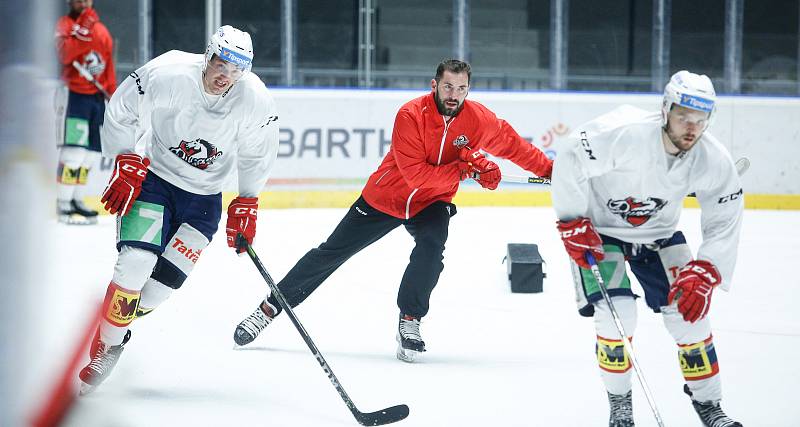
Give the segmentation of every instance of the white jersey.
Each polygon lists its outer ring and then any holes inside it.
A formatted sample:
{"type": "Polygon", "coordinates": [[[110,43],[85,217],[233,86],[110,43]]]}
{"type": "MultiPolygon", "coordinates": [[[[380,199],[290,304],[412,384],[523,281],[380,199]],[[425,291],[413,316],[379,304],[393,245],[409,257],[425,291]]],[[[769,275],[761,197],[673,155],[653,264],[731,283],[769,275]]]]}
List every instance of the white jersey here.
{"type": "Polygon", "coordinates": [[[694,191],[702,210],[701,219],[703,240],[696,258],[711,261],[723,276],[723,288],[728,289],[735,264],[743,210],[742,187],[733,162],[725,147],[707,131],[683,157],[669,156],[662,145],[661,112],[649,112],[630,106],[622,106],[577,128],[560,148],[554,166],[552,181],[552,199],[558,218],[564,220],[589,217],[599,233],[632,243],[649,243],[671,236],[676,230],[684,198],[694,191]]]}
{"type": "Polygon", "coordinates": [[[119,87],[108,104],[102,134],[103,156],[114,158],[121,152],[138,152],[151,160],[149,170],[173,185],[192,193],[204,195],[220,193],[226,178],[233,170],[238,171],[238,188],[240,196],[255,197],[262,191],[277,155],[279,140],[276,106],[272,97],[263,83],[256,75],[247,72],[223,95],[210,95],[205,92],[202,81],[203,55],[174,51],[170,51],[152,60],[131,74],[119,87]]]}

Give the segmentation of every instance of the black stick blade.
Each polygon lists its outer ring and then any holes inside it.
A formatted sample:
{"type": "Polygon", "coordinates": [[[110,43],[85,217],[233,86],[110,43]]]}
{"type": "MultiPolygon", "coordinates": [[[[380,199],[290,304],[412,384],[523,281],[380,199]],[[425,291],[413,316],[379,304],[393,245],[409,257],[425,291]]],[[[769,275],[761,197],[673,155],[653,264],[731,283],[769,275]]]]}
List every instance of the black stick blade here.
{"type": "Polygon", "coordinates": [[[375,426],[389,424],[405,419],[409,414],[409,406],[402,404],[371,413],[359,413],[357,419],[360,424],[364,426],[375,426]]]}

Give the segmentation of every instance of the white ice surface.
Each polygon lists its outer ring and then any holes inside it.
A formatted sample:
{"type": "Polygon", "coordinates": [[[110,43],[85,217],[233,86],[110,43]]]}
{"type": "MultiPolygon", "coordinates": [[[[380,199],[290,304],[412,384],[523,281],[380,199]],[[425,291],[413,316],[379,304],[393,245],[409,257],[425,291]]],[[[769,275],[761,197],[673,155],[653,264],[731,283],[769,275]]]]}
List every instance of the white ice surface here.
{"type": "MultiPolygon", "coordinates": [[[[607,426],[608,405],[596,364],[592,321],[577,315],[566,256],[554,226],[555,216],[549,208],[461,208],[451,222],[444,269],[421,328],[428,350],[421,362],[409,365],[395,359],[396,292],[413,243],[402,226],[348,261],[295,311],[359,410],[367,412],[402,403],[409,405],[411,415],[397,426],[607,426]],[[548,265],[543,294],[511,294],[503,261],[507,243],[536,243],[548,265]]],[[[78,399],[66,426],[352,426],[357,424],[287,317],[281,315],[251,346],[235,348],[232,338],[235,325],[255,308],[268,289],[248,257],[238,257],[225,245],[224,224],[183,287],[148,317],[133,322],[133,336],[112,376],[92,394],[78,399]]],[[[747,426],[800,426],[799,381],[800,320],[796,309],[800,296],[797,261],[800,250],[800,212],[747,211],[732,291],[714,293],[711,313],[724,390],[723,409],[747,426]]],[[[33,366],[43,366],[24,389],[32,406],[45,395],[48,379],[63,365],[95,306],[103,297],[115,260],[113,219],[105,215],[97,227],[53,226],[56,251],[49,263],[48,301],[52,310],[40,330],[44,349],[29,361],[33,366]]],[[[682,383],[675,346],[658,317],[640,302],[634,348],[667,426],[699,426],[682,383]]],[[[324,241],[346,210],[342,209],[261,210],[256,250],[273,277],[278,281],[306,251],[324,241]]],[[[637,426],[657,425],[640,387],[634,380],[634,410],[637,426]]],[[[699,210],[684,210],[681,227],[695,251],[700,241],[699,210]]]]}

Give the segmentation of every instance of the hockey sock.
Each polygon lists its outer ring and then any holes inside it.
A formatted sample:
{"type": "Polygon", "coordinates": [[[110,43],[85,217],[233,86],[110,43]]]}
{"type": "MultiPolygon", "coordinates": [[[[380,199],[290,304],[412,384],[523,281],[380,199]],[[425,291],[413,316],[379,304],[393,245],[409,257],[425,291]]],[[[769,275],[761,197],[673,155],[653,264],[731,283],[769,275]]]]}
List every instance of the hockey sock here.
{"type": "Polygon", "coordinates": [[[141,299],[139,305],[139,309],[142,314],[143,315],[148,313],[157,307],[166,300],[168,299],[174,290],[167,286],[152,278],[149,278],[145,284],[141,294],[141,299]]]}

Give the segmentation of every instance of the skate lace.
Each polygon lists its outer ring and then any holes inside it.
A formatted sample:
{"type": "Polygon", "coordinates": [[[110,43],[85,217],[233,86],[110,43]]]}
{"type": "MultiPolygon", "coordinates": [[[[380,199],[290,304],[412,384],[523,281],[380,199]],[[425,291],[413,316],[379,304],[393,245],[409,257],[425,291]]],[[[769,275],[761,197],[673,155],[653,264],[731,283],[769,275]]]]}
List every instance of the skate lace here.
{"type": "Polygon", "coordinates": [[[699,402],[694,402],[697,411],[704,423],[709,427],[730,427],[740,425],[725,414],[718,403],[708,402],[701,403],[699,402]]]}
{"type": "Polygon", "coordinates": [[[618,395],[609,393],[610,415],[611,421],[610,425],[618,425],[622,426],[627,425],[632,425],[625,422],[633,419],[632,404],[632,395],[629,391],[626,395],[618,395]]]}
{"type": "Polygon", "coordinates": [[[102,346],[95,357],[90,361],[88,368],[100,375],[103,375],[109,369],[116,359],[117,355],[117,352],[115,352],[113,347],[102,346]]]}
{"type": "Polygon", "coordinates": [[[399,325],[399,331],[402,338],[407,339],[422,341],[422,339],[419,328],[420,322],[418,319],[414,319],[408,320],[401,317],[399,325]]]}
{"type": "Polygon", "coordinates": [[[244,329],[253,336],[257,336],[265,327],[271,323],[272,319],[263,312],[259,306],[254,312],[241,322],[240,327],[244,329]]]}

